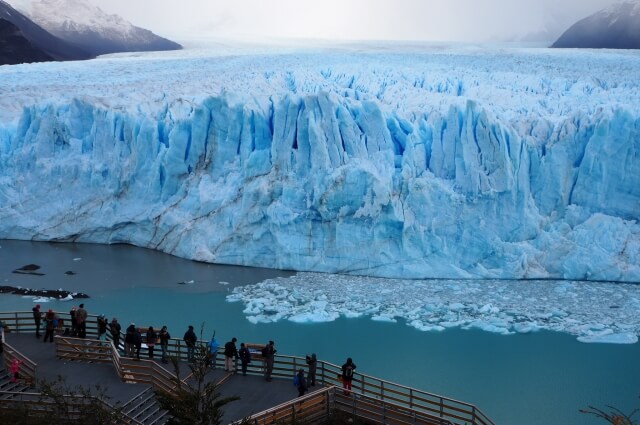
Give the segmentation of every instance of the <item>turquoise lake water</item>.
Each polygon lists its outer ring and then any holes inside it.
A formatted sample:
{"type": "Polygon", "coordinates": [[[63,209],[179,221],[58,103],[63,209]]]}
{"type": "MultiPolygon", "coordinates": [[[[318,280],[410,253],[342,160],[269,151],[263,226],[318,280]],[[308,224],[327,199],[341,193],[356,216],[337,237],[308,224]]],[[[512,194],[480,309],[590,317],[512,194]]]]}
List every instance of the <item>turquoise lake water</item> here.
{"type": "MultiPolygon", "coordinates": [[[[207,339],[214,329],[219,340],[225,341],[234,336],[244,342],[264,342],[273,338],[280,353],[303,355],[315,352],[322,359],[341,365],[348,356],[353,358],[361,372],[475,404],[499,425],[571,425],[604,423],[578,412],[591,404],[602,409],[611,404],[628,413],[640,405],[640,345],[582,344],[572,335],[543,331],[529,334],[499,335],[477,330],[448,329],[442,332],[421,332],[404,324],[373,321],[366,317],[351,319],[342,318],[328,323],[302,324],[287,321],[251,324],[243,313],[244,305],[225,301],[233,285],[254,283],[283,273],[276,271],[195,263],[147,250],[122,246],[69,245],[7,241],[0,241],[0,277],[2,284],[35,288],[59,288],[86,292],[92,297],[84,301],[90,313],[116,316],[124,323],[168,325],[174,336],[181,336],[190,323],[198,329],[203,322],[207,339]],[[44,276],[14,275],[11,270],[30,263],[40,264],[44,276]],[[64,275],[65,270],[77,272],[74,276],[64,275]],[[181,285],[177,282],[193,282],[181,285]]],[[[33,299],[3,294],[0,298],[0,310],[29,310],[33,305],[33,299]]],[[[74,302],[52,301],[42,307],[68,311],[74,302]]]]}

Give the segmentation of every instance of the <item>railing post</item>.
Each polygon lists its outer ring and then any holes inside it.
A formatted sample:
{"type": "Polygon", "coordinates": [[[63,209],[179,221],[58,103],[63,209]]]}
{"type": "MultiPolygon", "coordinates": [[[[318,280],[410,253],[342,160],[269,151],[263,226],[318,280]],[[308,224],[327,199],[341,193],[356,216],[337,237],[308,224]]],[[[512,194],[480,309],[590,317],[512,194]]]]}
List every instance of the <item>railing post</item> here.
{"type": "Polygon", "coordinates": [[[474,404],[472,407],[472,424],[475,425],[477,424],[476,419],[476,408],[474,404]]]}
{"type": "Polygon", "coordinates": [[[16,333],[20,333],[20,328],[18,320],[18,314],[16,311],[14,314],[15,319],[15,323],[16,333]]]}
{"type": "Polygon", "coordinates": [[[442,419],[444,412],[443,413],[444,408],[443,403],[443,399],[444,398],[440,397],[440,416],[442,419]]]}
{"type": "Polygon", "coordinates": [[[412,408],[413,408],[413,388],[410,388],[409,393],[409,407],[412,408]]]}

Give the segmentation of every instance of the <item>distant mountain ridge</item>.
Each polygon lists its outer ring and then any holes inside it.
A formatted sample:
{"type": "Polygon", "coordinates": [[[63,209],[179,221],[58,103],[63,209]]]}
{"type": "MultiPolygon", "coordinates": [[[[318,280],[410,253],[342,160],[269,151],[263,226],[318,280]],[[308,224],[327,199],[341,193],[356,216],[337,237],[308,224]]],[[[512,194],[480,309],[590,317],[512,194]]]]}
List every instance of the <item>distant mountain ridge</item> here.
{"type": "Polygon", "coordinates": [[[0,0],[0,18],[3,22],[0,31],[0,64],[14,64],[28,62],[38,62],[54,60],[75,60],[92,58],[91,54],[77,46],[64,41],[54,36],[38,25],[4,1],[0,0]]]}
{"type": "Polygon", "coordinates": [[[599,48],[622,49],[640,49],[640,0],[634,0],[615,4],[607,8],[597,12],[577,22],[561,35],[551,47],[558,48],[599,48]]]}
{"type": "Polygon", "coordinates": [[[27,12],[32,19],[48,31],[62,39],[80,46],[84,49],[95,55],[119,52],[140,51],[177,50],[183,48],[179,44],[159,36],[148,30],[135,26],[118,15],[107,13],[83,0],[34,0],[27,12]]]}

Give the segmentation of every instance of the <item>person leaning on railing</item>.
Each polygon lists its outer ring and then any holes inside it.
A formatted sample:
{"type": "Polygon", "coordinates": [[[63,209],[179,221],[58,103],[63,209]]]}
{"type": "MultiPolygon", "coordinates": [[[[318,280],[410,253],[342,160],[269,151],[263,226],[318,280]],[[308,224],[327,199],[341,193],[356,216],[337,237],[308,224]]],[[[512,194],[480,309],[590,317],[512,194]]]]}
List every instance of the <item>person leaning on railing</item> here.
{"type": "Polygon", "coordinates": [[[168,331],[167,326],[163,326],[160,331],[159,336],[161,349],[162,357],[161,359],[162,363],[168,363],[168,358],[167,354],[168,350],[168,345],[169,341],[171,338],[171,336],[168,331]]]}
{"type": "Polygon", "coordinates": [[[183,339],[187,347],[187,358],[188,362],[194,362],[194,355],[195,345],[197,341],[197,337],[194,331],[194,327],[191,325],[189,325],[188,328],[183,337],[183,339]]]}

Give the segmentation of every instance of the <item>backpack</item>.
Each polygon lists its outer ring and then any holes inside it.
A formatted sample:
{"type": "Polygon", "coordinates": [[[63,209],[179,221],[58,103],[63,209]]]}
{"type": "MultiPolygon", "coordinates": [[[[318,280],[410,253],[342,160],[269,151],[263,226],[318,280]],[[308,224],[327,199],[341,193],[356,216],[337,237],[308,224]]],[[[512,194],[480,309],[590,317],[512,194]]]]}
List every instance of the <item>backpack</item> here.
{"type": "Polygon", "coordinates": [[[265,359],[268,355],[268,350],[267,346],[266,346],[262,348],[261,353],[262,357],[265,357],[265,359]]]}
{"type": "Polygon", "coordinates": [[[293,380],[293,385],[297,387],[299,386],[300,382],[298,375],[296,375],[298,374],[294,375],[293,380]]]}
{"type": "Polygon", "coordinates": [[[345,375],[348,379],[349,378],[353,377],[353,368],[351,366],[347,366],[345,370],[345,375]]]}

